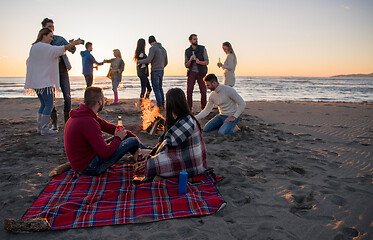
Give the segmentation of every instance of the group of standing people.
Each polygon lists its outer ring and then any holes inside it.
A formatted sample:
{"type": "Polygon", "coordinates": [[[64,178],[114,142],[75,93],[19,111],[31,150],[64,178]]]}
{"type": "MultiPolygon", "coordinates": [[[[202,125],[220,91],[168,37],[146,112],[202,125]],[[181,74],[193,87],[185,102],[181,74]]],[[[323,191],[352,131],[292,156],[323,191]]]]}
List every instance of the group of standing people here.
{"type": "MultiPolygon", "coordinates": [[[[163,83],[164,69],[168,63],[167,53],[162,44],[157,42],[154,36],[150,36],[148,41],[151,46],[148,55],[146,55],[145,50],[146,45],[145,40],[142,38],[138,40],[134,56],[134,60],[137,64],[137,74],[140,79],[141,87],[140,99],[149,98],[152,88],[156,97],[157,105],[160,109],[164,108],[165,100],[164,101],[163,83]],[[151,63],[151,79],[152,87],[148,79],[149,75],[149,71],[148,64],[151,63]]],[[[119,49],[113,49],[114,58],[107,60],[103,60],[103,62],[97,62],[91,53],[92,49],[92,42],[86,42],[86,51],[81,52],[83,68],[83,74],[86,81],[87,87],[92,86],[93,80],[93,68],[106,63],[110,63],[109,73],[106,76],[112,80],[112,89],[114,93],[114,101],[110,104],[118,104],[118,87],[122,78],[122,73],[124,70],[125,64],[123,60],[119,49]]]]}

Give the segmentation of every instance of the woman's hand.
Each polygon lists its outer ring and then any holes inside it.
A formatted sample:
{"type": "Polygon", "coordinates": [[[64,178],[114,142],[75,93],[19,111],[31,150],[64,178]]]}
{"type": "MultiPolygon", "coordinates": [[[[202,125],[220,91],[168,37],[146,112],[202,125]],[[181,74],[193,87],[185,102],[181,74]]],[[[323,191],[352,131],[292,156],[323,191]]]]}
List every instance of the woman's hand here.
{"type": "Polygon", "coordinates": [[[219,67],[222,67],[223,64],[221,63],[217,63],[218,68],[219,67]]]}

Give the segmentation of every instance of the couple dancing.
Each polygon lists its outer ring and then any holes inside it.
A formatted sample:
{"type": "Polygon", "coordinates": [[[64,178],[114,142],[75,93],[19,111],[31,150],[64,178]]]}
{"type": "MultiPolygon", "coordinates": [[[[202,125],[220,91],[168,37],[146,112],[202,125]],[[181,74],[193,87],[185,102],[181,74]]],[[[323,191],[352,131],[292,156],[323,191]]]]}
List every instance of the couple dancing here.
{"type": "Polygon", "coordinates": [[[149,36],[148,42],[151,46],[149,50],[149,54],[146,56],[145,49],[146,44],[143,38],[138,40],[136,50],[134,56],[134,60],[137,64],[137,74],[140,79],[141,83],[141,87],[140,100],[141,102],[144,98],[148,98],[152,90],[148,78],[149,75],[148,64],[151,63],[151,81],[157,104],[158,108],[164,109],[165,99],[164,101],[163,83],[164,69],[168,63],[167,52],[161,43],[157,42],[154,36],[149,36]]]}

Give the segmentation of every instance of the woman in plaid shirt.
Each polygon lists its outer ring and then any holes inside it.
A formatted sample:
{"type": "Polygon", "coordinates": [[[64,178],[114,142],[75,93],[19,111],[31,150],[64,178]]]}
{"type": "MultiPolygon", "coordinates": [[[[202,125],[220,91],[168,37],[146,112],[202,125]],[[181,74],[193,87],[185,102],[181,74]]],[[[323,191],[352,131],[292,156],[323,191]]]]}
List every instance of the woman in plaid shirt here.
{"type": "Polygon", "coordinates": [[[158,143],[153,149],[150,154],[151,156],[145,162],[145,179],[146,181],[150,180],[156,176],[167,177],[171,177],[178,176],[180,171],[186,171],[189,177],[192,176],[204,173],[207,168],[206,159],[206,148],[202,136],[201,127],[199,123],[194,117],[190,111],[188,106],[184,92],[179,88],[171,88],[166,95],[166,113],[165,132],[159,139],[158,143]]]}

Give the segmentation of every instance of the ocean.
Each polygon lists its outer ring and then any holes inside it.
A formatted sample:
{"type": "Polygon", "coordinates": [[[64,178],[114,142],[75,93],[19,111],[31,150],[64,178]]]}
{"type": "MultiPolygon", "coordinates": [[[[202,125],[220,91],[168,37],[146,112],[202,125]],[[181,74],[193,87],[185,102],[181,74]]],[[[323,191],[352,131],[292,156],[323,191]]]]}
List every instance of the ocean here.
{"type": "MultiPolygon", "coordinates": [[[[236,77],[236,83],[235,88],[245,101],[312,101],[316,102],[320,101],[327,102],[373,102],[373,78],[324,77],[259,77],[236,77]]],[[[11,98],[34,97],[23,95],[24,77],[0,77],[0,97],[5,98],[11,98]]],[[[119,94],[119,98],[131,99],[135,99],[139,98],[140,90],[140,82],[138,78],[133,76],[124,76],[120,85],[119,94]]],[[[72,98],[83,98],[84,91],[86,84],[83,76],[71,76],[70,79],[72,98]]],[[[163,82],[164,92],[173,87],[178,87],[186,91],[186,76],[165,76],[163,82]]],[[[94,86],[103,87],[105,96],[110,99],[114,97],[111,88],[111,81],[105,77],[95,77],[94,86]]],[[[200,98],[198,84],[197,83],[194,88],[193,99],[198,102],[200,98]]],[[[153,92],[150,99],[155,99],[153,92]]],[[[222,77],[218,77],[221,83],[222,77]]]]}

